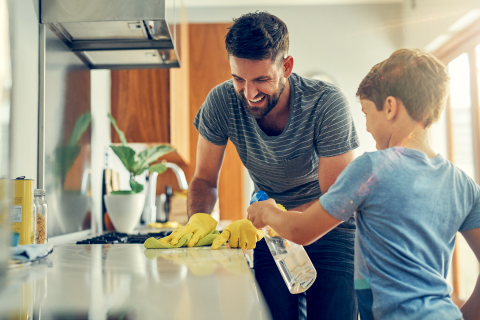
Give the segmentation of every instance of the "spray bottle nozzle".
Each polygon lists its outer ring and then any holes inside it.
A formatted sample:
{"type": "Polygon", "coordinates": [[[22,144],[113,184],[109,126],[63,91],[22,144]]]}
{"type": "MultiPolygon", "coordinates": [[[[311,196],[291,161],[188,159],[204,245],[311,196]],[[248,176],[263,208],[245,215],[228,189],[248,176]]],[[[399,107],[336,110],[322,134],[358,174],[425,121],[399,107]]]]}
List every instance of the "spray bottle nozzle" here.
{"type": "Polygon", "coordinates": [[[263,201],[268,199],[268,195],[263,191],[257,191],[252,197],[250,203],[251,204],[258,201],[263,201]]]}

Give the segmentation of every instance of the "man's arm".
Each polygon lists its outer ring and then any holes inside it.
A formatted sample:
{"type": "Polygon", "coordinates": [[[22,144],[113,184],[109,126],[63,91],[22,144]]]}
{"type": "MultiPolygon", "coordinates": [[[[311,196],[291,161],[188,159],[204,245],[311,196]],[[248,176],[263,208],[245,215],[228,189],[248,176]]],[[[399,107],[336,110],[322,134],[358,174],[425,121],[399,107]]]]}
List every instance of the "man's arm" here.
{"type": "Polygon", "coordinates": [[[331,157],[320,157],[319,160],[318,178],[322,194],[326,193],[330,187],[334,184],[336,180],[339,175],[348,165],[351,162],[355,159],[355,152],[352,150],[340,155],[335,156],[331,157]]]}
{"type": "MultiPolygon", "coordinates": [[[[461,308],[461,311],[465,320],[480,320],[480,274],[476,283],[475,288],[471,296],[461,308]]],[[[478,261],[480,262],[480,228],[472,229],[461,232],[464,237],[476,256],[478,261]]]]}
{"type": "MultiPolygon", "coordinates": [[[[319,162],[318,177],[320,188],[322,194],[327,192],[329,188],[333,185],[337,178],[340,173],[344,170],[347,165],[355,159],[355,154],[353,150],[346,153],[339,155],[331,157],[323,157],[319,158],[319,162]]],[[[306,210],[316,202],[319,200],[315,200],[310,202],[289,210],[287,211],[297,211],[302,212],[306,210]]]]}
{"type": "Polygon", "coordinates": [[[208,141],[200,135],[199,136],[197,146],[196,166],[194,175],[191,182],[188,190],[187,205],[187,211],[189,218],[196,213],[211,213],[217,200],[218,190],[218,180],[224,157],[226,146],[218,146],[208,141]]]}

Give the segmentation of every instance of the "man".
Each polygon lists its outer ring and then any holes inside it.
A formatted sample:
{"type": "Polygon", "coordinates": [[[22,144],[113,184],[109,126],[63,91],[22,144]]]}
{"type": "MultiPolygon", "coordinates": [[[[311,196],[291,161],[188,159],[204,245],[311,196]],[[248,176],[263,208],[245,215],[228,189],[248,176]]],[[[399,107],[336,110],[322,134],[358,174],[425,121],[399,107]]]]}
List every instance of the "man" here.
{"type": "MultiPolygon", "coordinates": [[[[197,115],[194,124],[200,134],[197,149],[197,163],[195,173],[189,187],[188,204],[189,224],[160,241],[175,244],[187,232],[194,232],[188,246],[193,246],[198,240],[216,227],[216,223],[209,215],[216,203],[218,180],[228,138],[233,142],[254,183],[255,191],[262,190],[288,210],[304,211],[329,189],[340,173],[354,158],[354,149],[359,145],[347,100],[336,87],[323,82],[304,78],[292,73],[294,61],[288,54],[289,40],[287,27],[278,17],[264,12],[246,14],[235,20],[225,39],[233,79],[216,86],[209,94],[197,115]]],[[[264,240],[258,241],[261,237],[249,220],[243,219],[230,224],[211,246],[213,250],[229,239],[230,247],[254,248],[254,263],[255,275],[272,313],[274,319],[293,319],[304,318],[308,312],[308,319],[356,319],[357,315],[353,276],[353,254],[355,225],[353,219],[342,224],[322,239],[305,248],[317,271],[317,280],[306,293],[299,295],[290,294],[264,240]]]]}

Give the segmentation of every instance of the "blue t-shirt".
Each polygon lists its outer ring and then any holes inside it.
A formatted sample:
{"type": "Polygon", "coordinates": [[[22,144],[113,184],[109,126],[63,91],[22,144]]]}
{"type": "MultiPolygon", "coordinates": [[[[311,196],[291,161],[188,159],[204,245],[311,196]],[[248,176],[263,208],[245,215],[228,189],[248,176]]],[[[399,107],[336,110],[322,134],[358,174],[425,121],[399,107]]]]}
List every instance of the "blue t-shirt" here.
{"type": "Polygon", "coordinates": [[[457,232],[480,227],[480,187],[462,171],[441,156],[430,159],[423,153],[417,150],[395,147],[389,149],[365,154],[357,158],[340,174],[335,184],[320,199],[320,203],[333,216],[345,222],[354,214],[357,226],[355,246],[355,286],[360,307],[370,311],[373,319],[459,319],[463,316],[450,297],[451,288],[445,280],[453,251],[457,232]]]}

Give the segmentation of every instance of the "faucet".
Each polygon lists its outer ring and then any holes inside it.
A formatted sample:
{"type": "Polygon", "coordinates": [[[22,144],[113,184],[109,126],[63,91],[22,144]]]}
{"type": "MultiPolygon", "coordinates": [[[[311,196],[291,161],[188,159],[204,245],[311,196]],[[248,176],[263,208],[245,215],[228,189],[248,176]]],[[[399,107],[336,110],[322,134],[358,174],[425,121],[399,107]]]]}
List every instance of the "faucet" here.
{"type": "Polygon", "coordinates": [[[188,189],[188,185],[184,172],[179,166],[174,163],[165,162],[166,167],[172,169],[174,172],[178,181],[179,185],[182,190],[186,190],[188,189]]]}
{"type": "MultiPolygon", "coordinates": [[[[152,222],[156,222],[156,216],[157,208],[155,203],[156,193],[157,179],[158,175],[157,171],[152,173],[150,173],[148,185],[148,190],[146,204],[144,210],[144,220],[146,221],[150,220],[152,222]]],[[[178,181],[179,185],[182,190],[188,190],[188,184],[183,170],[177,165],[173,163],[165,162],[164,161],[164,165],[168,168],[172,169],[174,172],[178,181]]]]}

